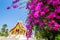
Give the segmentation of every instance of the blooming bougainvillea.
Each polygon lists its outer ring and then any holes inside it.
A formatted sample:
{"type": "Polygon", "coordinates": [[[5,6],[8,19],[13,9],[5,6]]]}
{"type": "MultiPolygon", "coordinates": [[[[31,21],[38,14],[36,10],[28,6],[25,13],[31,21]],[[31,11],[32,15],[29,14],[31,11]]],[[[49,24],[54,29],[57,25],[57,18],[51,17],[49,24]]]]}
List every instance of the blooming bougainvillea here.
{"type": "MultiPolygon", "coordinates": [[[[36,28],[41,29],[43,28],[44,29],[51,31],[53,30],[53,31],[59,31],[60,28],[60,0],[30,0],[27,4],[26,6],[27,6],[27,9],[30,10],[28,15],[28,14],[27,25],[30,25],[25,27],[27,27],[27,30],[31,30],[28,32],[29,34],[27,34],[31,36],[31,34],[32,32],[30,32],[30,31],[32,31],[33,27],[36,26],[36,28]],[[30,33],[29,32],[30,32],[30,33]]],[[[51,40],[53,40],[52,38],[51,40]]]]}
{"type": "Polygon", "coordinates": [[[7,8],[8,10],[12,8],[17,9],[15,8],[19,8],[20,9],[25,7],[26,6],[21,6],[26,3],[26,1],[20,0],[12,0],[11,6],[7,6],[7,8]],[[24,2],[19,2],[22,1],[24,2]]]}
{"type": "Polygon", "coordinates": [[[20,6],[17,4],[15,4],[21,0],[13,0],[12,2],[12,6],[7,6],[7,10],[8,9],[12,8],[10,7],[17,8],[20,6]]]}

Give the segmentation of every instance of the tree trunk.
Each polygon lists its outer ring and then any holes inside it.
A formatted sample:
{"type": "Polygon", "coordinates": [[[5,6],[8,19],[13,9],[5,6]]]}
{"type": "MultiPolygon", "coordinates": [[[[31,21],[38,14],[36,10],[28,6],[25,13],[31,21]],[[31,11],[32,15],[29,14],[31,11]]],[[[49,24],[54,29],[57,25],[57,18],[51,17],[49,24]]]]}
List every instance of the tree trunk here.
{"type": "Polygon", "coordinates": [[[55,35],[54,37],[50,40],[55,40],[55,35]]]}
{"type": "Polygon", "coordinates": [[[49,36],[48,39],[49,40],[50,40],[49,36]]]}
{"type": "Polygon", "coordinates": [[[55,40],[55,37],[58,35],[59,31],[54,31],[52,35],[52,39],[50,40],[55,40]]]}
{"type": "Polygon", "coordinates": [[[51,37],[53,38],[48,38],[48,40],[55,40],[55,36],[51,37]]]}
{"type": "Polygon", "coordinates": [[[55,40],[56,33],[55,35],[53,32],[52,37],[53,38],[48,37],[47,36],[48,40],[55,40]]]}
{"type": "Polygon", "coordinates": [[[55,36],[56,36],[53,32],[53,35],[51,36],[53,36],[51,40],[55,40],[55,36]]]}

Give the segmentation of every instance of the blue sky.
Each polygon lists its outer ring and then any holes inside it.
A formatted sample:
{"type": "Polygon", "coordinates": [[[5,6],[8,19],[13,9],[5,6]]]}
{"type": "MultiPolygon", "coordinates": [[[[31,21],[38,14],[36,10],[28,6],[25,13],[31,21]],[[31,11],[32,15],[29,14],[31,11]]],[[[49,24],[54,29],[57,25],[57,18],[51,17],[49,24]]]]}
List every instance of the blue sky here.
{"type": "MultiPolygon", "coordinates": [[[[7,24],[9,26],[7,27],[10,31],[10,29],[14,27],[14,26],[18,21],[19,20],[24,22],[24,24],[26,24],[27,14],[26,3],[25,3],[21,6],[26,6],[24,8],[20,9],[17,8],[15,9],[12,8],[9,10],[6,9],[7,6],[11,6],[12,2],[12,0],[0,0],[0,30],[3,24],[7,24]]],[[[19,2],[23,2],[27,0],[22,0],[19,2]]]]}

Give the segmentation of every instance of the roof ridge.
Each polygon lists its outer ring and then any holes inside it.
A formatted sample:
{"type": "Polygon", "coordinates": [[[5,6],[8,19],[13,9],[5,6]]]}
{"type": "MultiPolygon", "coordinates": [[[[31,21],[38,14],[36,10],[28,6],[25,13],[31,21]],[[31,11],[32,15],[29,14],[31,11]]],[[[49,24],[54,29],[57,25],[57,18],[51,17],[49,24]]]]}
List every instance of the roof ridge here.
{"type": "Polygon", "coordinates": [[[14,29],[19,23],[21,29],[22,27],[25,31],[24,25],[22,21],[18,21],[12,29],[10,29],[10,31],[14,29]]]}

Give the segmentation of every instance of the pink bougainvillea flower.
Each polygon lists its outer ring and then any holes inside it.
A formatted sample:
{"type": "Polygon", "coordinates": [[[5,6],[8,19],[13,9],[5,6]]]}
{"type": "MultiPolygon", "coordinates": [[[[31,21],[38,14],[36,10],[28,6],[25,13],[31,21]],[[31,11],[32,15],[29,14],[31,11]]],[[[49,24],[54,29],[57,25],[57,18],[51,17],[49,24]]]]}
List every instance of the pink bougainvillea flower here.
{"type": "Polygon", "coordinates": [[[47,12],[45,13],[49,12],[49,6],[45,6],[44,8],[44,12],[47,12]]]}
{"type": "Polygon", "coordinates": [[[31,5],[29,6],[30,10],[33,10],[35,6],[33,5],[31,5]]]}
{"type": "Polygon", "coordinates": [[[32,2],[30,2],[27,4],[27,8],[31,10],[34,10],[35,6],[32,2]]]}
{"type": "Polygon", "coordinates": [[[12,4],[13,3],[14,4],[20,1],[18,0],[13,0],[12,4]]]}
{"type": "Polygon", "coordinates": [[[12,7],[8,6],[7,9],[10,9],[12,7]]]}
{"type": "Polygon", "coordinates": [[[31,37],[32,33],[32,30],[28,30],[26,34],[27,38],[31,37]]]}
{"type": "Polygon", "coordinates": [[[56,23],[55,22],[54,29],[56,31],[57,31],[59,27],[60,26],[56,23]]]}
{"type": "Polygon", "coordinates": [[[40,8],[40,6],[36,6],[35,9],[35,10],[39,10],[40,8]]]}
{"type": "Polygon", "coordinates": [[[60,13],[60,6],[58,7],[57,8],[56,10],[55,8],[55,12],[56,14],[60,13]]]}
{"type": "Polygon", "coordinates": [[[38,1],[39,0],[32,0],[32,3],[36,4],[38,1]]]}
{"type": "Polygon", "coordinates": [[[33,15],[35,18],[39,17],[39,11],[35,11],[37,12],[33,13],[33,15]]]}
{"type": "Polygon", "coordinates": [[[52,18],[56,17],[56,15],[54,14],[56,13],[52,12],[45,18],[49,18],[47,19],[52,18]]]}
{"type": "Polygon", "coordinates": [[[47,0],[47,3],[50,4],[54,1],[52,0],[47,0]]]}
{"type": "Polygon", "coordinates": [[[40,1],[35,8],[35,10],[40,10],[43,5],[42,1],[41,3],[40,1]]]}
{"type": "Polygon", "coordinates": [[[32,17],[28,17],[30,18],[27,20],[31,22],[33,18],[32,17]]]}
{"type": "Polygon", "coordinates": [[[54,5],[56,8],[56,5],[57,7],[59,2],[57,1],[53,1],[52,5],[53,3],[53,7],[54,5]]]}
{"type": "Polygon", "coordinates": [[[32,28],[31,25],[27,24],[29,25],[26,25],[28,31],[29,30],[32,28]]]}
{"type": "MultiPolygon", "coordinates": [[[[60,1],[58,0],[30,0],[30,4],[28,1],[27,5],[28,3],[27,7],[30,11],[28,17],[29,15],[28,19],[31,21],[29,21],[29,25],[33,26],[33,28],[36,24],[37,26],[38,30],[40,28],[45,28],[46,26],[47,29],[53,31],[51,30],[55,31],[59,31],[58,30],[60,26],[60,20],[59,22],[60,18],[60,1]],[[31,17],[33,18],[31,20],[30,16],[31,17]],[[43,22],[45,19],[45,23],[43,22]],[[33,12],[35,13],[30,13],[33,12]],[[33,16],[31,16],[31,15],[32,15],[33,16]]],[[[31,30],[32,30],[32,29],[31,28],[31,30]]]]}
{"type": "Polygon", "coordinates": [[[55,27],[59,27],[59,24],[57,23],[55,23],[55,27]]]}
{"type": "Polygon", "coordinates": [[[45,12],[40,12],[40,16],[44,16],[45,14],[45,12]]]}
{"type": "Polygon", "coordinates": [[[53,20],[54,21],[49,21],[48,24],[48,26],[52,27],[52,24],[53,26],[55,21],[53,20]]]}
{"type": "Polygon", "coordinates": [[[52,28],[56,31],[58,30],[58,27],[56,27],[52,28]]]}
{"type": "Polygon", "coordinates": [[[17,8],[18,6],[19,5],[15,4],[14,3],[13,8],[17,8]]]}
{"type": "Polygon", "coordinates": [[[54,22],[56,21],[52,20],[49,22],[56,23],[54,22]]]}
{"type": "Polygon", "coordinates": [[[56,16],[56,19],[60,19],[60,16],[56,16]]]}
{"type": "Polygon", "coordinates": [[[40,21],[36,19],[35,21],[34,19],[34,24],[38,23],[40,21]]]}
{"type": "Polygon", "coordinates": [[[34,22],[31,23],[33,27],[35,24],[34,22]]]}
{"type": "Polygon", "coordinates": [[[47,23],[45,21],[41,22],[39,20],[39,24],[38,28],[43,28],[45,26],[43,25],[47,23]]]}
{"type": "Polygon", "coordinates": [[[50,28],[51,31],[52,29],[56,31],[58,30],[59,26],[58,22],[57,24],[53,19],[52,21],[48,22],[48,24],[50,28]]]}

